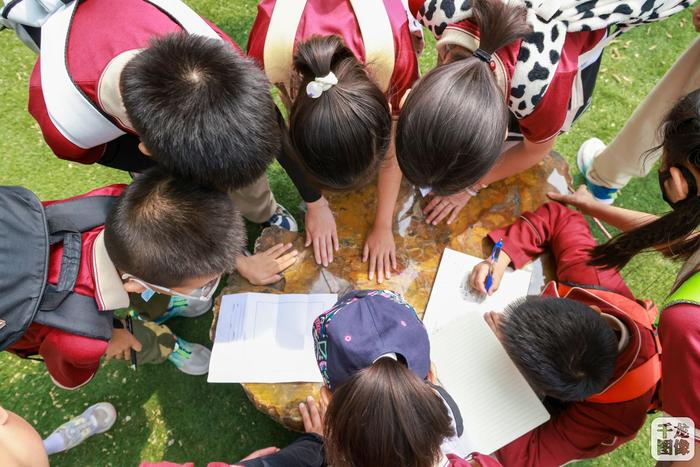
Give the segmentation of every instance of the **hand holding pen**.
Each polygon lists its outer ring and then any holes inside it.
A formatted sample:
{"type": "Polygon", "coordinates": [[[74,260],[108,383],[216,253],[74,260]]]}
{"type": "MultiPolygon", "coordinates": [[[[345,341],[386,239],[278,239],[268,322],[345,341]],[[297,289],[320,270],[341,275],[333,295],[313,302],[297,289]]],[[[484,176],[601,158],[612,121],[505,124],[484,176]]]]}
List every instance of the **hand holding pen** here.
{"type": "Polygon", "coordinates": [[[469,284],[472,289],[479,292],[484,295],[491,295],[497,291],[506,268],[510,261],[510,257],[502,250],[503,246],[503,241],[501,238],[493,247],[491,254],[487,260],[483,261],[475,266],[469,278],[469,284]]]}
{"type": "Polygon", "coordinates": [[[485,281],[485,289],[488,294],[493,284],[493,278],[494,266],[498,260],[503,246],[503,241],[504,240],[500,239],[494,246],[491,253],[489,260],[490,265],[488,274],[485,281]]]}

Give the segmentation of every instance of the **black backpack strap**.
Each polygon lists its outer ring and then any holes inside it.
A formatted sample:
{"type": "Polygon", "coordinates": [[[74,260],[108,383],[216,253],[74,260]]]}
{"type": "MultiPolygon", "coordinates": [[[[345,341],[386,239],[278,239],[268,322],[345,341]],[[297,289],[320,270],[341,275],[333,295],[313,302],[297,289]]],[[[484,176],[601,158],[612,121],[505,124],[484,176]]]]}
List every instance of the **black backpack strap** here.
{"type": "Polygon", "coordinates": [[[459,408],[454,400],[450,394],[441,386],[435,385],[428,381],[426,381],[430,387],[434,389],[440,396],[444,400],[445,404],[449,407],[455,424],[457,437],[461,437],[464,431],[463,419],[460,412],[459,408]]]}
{"type": "Polygon", "coordinates": [[[38,323],[65,331],[77,335],[104,340],[110,340],[112,333],[113,313],[109,311],[100,311],[94,298],[70,292],[67,292],[51,311],[40,310],[33,321],[38,323]]]}
{"type": "Polygon", "coordinates": [[[62,239],[62,237],[53,237],[61,232],[85,232],[105,223],[106,218],[118,196],[99,195],[65,201],[45,206],[45,210],[52,244],[62,239]]]}
{"type": "Polygon", "coordinates": [[[47,285],[40,307],[40,311],[49,311],[57,309],[72,292],[79,272],[82,248],[81,233],[87,231],[104,224],[109,213],[117,197],[100,195],[75,199],[46,206],[45,210],[50,244],[55,244],[63,241],[63,253],[58,281],[56,286],[47,285]]]}

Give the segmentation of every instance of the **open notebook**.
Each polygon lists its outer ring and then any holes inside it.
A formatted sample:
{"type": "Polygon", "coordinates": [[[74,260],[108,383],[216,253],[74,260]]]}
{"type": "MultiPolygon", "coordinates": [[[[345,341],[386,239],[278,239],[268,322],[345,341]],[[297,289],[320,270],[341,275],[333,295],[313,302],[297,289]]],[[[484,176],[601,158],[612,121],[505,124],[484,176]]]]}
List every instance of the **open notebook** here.
{"type": "Polygon", "coordinates": [[[431,358],[435,365],[437,378],[454,399],[461,412],[464,423],[464,433],[457,444],[461,456],[476,451],[489,454],[548,420],[549,415],[537,396],[517,369],[483,318],[483,314],[488,311],[500,311],[513,300],[527,294],[531,274],[526,271],[509,271],[504,277],[499,290],[492,296],[482,302],[463,290],[466,275],[483,260],[445,248],[424,318],[431,340],[431,358]]]}
{"type": "Polygon", "coordinates": [[[315,358],[312,334],[312,325],[316,317],[333,306],[337,300],[337,294],[284,294],[243,293],[223,296],[221,305],[209,369],[208,382],[213,383],[231,382],[248,383],[323,382],[315,358]]]}

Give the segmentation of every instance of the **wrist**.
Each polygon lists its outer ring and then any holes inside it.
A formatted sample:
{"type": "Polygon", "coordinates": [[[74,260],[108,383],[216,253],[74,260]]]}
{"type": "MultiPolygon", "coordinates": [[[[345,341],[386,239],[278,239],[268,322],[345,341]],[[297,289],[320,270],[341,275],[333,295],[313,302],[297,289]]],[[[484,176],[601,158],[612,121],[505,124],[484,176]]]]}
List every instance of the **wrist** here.
{"type": "Polygon", "coordinates": [[[511,263],[511,259],[507,253],[504,252],[506,251],[501,250],[500,254],[495,267],[501,272],[505,271],[510,264],[511,263]]]}
{"type": "Polygon", "coordinates": [[[244,255],[240,255],[236,257],[235,264],[236,269],[239,273],[240,274],[245,277],[248,264],[249,264],[249,257],[244,255]]]}
{"type": "Polygon", "coordinates": [[[376,219],[371,229],[373,231],[391,231],[392,227],[391,222],[388,222],[384,220],[382,220],[376,219]]]}
{"type": "Polygon", "coordinates": [[[478,182],[463,190],[465,193],[472,197],[473,197],[477,196],[479,192],[483,189],[487,187],[487,185],[478,182]]]}
{"type": "Polygon", "coordinates": [[[329,204],[325,197],[321,196],[318,200],[312,202],[308,202],[306,203],[307,207],[307,211],[309,211],[320,208],[324,208],[329,206],[329,204]]]}

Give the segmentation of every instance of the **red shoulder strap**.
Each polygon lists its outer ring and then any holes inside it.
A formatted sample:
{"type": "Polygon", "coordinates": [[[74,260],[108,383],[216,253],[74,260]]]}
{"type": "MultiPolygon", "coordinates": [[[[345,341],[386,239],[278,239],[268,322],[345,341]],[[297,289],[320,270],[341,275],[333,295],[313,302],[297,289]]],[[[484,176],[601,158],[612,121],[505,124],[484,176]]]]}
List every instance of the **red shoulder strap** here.
{"type": "Polygon", "coordinates": [[[627,372],[620,380],[603,392],[585,399],[589,402],[598,403],[616,403],[629,401],[638,398],[653,388],[656,387],[661,378],[661,367],[660,354],[657,353],[641,365],[627,372]]]}

